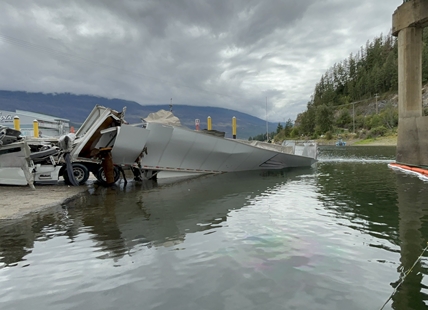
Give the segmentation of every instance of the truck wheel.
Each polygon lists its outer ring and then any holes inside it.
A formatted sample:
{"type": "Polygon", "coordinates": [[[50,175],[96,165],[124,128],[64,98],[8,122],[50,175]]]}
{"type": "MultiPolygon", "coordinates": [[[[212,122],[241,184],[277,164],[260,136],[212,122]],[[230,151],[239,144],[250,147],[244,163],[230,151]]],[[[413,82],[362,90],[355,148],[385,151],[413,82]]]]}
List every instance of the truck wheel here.
{"type": "MultiPolygon", "coordinates": [[[[89,172],[88,168],[84,165],[79,163],[74,163],[72,164],[73,170],[73,174],[75,179],[79,185],[83,184],[88,180],[89,176],[89,172]]],[[[66,169],[65,169],[63,173],[63,177],[66,184],[70,185],[71,183],[68,176],[66,169]]]]}
{"type": "MultiPolygon", "coordinates": [[[[95,175],[98,181],[103,184],[107,184],[106,181],[106,179],[103,167],[100,167],[95,175]]],[[[113,170],[114,178],[114,183],[116,183],[120,178],[120,171],[118,167],[116,166],[114,166],[114,172],[113,170]]]]}

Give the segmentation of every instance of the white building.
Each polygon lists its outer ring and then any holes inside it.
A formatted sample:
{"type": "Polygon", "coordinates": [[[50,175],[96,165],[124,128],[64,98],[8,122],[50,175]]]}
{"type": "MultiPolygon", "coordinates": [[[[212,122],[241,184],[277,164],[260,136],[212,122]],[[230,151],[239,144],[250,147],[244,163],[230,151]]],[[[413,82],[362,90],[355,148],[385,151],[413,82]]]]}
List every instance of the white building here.
{"type": "Polygon", "coordinates": [[[20,131],[23,136],[34,136],[33,125],[34,120],[38,120],[39,130],[39,137],[56,137],[70,132],[69,120],[43,114],[26,111],[18,110],[14,112],[0,110],[0,126],[4,126],[14,128],[14,120],[15,116],[18,116],[20,121],[20,131]]]}

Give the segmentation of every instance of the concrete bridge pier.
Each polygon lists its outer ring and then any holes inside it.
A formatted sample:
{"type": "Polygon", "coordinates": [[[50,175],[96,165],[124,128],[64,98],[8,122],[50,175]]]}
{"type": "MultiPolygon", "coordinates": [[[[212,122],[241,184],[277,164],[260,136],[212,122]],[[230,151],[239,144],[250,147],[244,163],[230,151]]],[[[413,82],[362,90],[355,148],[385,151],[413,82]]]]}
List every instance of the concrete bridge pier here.
{"type": "Polygon", "coordinates": [[[422,38],[423,28],[428,25],[428,0],[408,0],[398,7],[393,16],[393,35],[398,36],[398,105],[399,117],[396,162],[414,166],[428,166],[428,117],[422,116],[422,38]]]}

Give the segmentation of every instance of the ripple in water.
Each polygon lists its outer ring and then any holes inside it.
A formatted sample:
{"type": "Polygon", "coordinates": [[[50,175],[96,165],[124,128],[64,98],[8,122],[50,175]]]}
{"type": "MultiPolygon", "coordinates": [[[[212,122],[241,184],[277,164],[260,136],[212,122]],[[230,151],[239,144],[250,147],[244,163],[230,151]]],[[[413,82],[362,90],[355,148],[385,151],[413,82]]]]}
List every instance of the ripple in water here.
{"type": "MultiPolygon", "coordinates": [[[[96,189],[88,196],[64,208],[29,216],[12,224],[0,225],[0,305],[4,309],[142,309],[378,309],[392,292],[392,283],[399,281],[401,270],[408,270],[420,253],[428,234],[426,227],[426,186],[416,178],[395,173],[385,163],[392,159],[390,149],[373,155],[374,150],[347,149],[321,149],[319,164],[310,169],[294,169],[277,172],[225,174],[166,185],[129,183],[126,188],[96,189]]],[[[426,293],[422,278],[426,261],[425,257],[388,306],[397,309],[423,309],[426,293]],[[412,301],[410,307],[399,306],[412,301]]]]}

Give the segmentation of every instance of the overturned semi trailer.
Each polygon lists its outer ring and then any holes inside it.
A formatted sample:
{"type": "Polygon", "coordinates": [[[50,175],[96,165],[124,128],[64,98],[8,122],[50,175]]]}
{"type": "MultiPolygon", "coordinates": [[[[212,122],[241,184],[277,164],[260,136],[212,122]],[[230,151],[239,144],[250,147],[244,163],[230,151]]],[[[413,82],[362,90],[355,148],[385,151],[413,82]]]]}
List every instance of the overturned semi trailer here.
{"type": "Polygon", "coordinates": [[[57,183],[62,175],[66,183],[73,185],[85,184],[92,172],[97,179],[105,184],[116,182],[120,176],[120,167],[134,165],[142,152],[144,148],[148,134],[146,129],[127,125],[124,119],[125,108],[120,112],[102,106],[96,105],[78,131],[74,134],[69,134],[56,138],[43,139],[41,138],[21,137],[19,131],[0,129],[0,184],[16,185],[51,184],[57,183]]]}
{"type": "Polygon", "coordinates": [[[145,145],[147,151],[138,163],[141,174],[147,178],[177,178],[209,174],[213,174],[229,172],[259,170],[275,170],[296,167],[309,167],[317,162],[317,143],[313,141],[305,141],[297,142],[292,146],[225,138],[216,132],[192,130],[181,125],[179,120],[168,111],[163,110],[153,113],[144,119],[143,127],[149,131],[145,145]]]}

